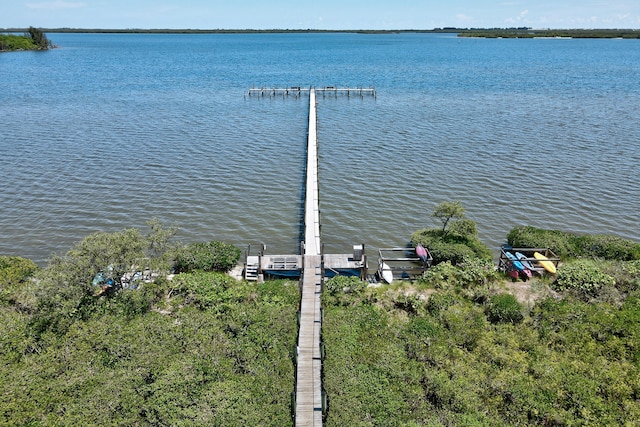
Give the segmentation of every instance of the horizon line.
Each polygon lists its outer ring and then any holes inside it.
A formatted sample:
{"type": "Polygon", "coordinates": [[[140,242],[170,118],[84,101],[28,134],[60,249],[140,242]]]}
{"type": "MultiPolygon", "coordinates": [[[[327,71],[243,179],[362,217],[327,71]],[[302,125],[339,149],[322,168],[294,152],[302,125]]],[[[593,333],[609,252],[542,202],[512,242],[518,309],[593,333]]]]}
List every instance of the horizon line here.
{"type": "MultiPolygon", "coordinates": [[[[521,27],[440,27],[429,29],[408,28],[404,29],[334,29],[308,28],[272,28],[268,29],[244,28],[213,28],[209,29],[197,28],[105,28],[71,27],[35,27],[44,31],[55,32],[63,32],[67,31],[78,32],[120,32],[124,33],[129,32],[193,32],[212,33],[253,32],[257,33],[266,32],[337,32],[360,33],[364,32],[371,33],[425,32],[441,32],[445,33],[460,32],[483,31],[594,31],[640,31],[640,28],[543,28],[521,27]]],[[[5,32],[14,32],[27,31],[29,27],[4,27],[0,31],[5,32]]]]}

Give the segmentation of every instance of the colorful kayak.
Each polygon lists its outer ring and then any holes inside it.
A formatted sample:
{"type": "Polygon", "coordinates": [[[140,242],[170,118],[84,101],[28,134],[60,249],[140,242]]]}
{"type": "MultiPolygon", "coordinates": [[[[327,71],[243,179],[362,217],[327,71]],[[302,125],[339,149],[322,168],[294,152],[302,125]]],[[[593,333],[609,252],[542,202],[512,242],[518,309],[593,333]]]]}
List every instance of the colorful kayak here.
{"type": "Polygon", "coordinates": [[[520,253],[521,252],[516,252],[515,255],[519,261],[523,264],[524,267],[529,269],[532,270],[534,269],[533,265],[531,263],[524,254],[520,253]]]}
{"type": "Polygon", "coordinates": [[[424,262],[426,262],[428,258],[428,253],[426,249],[420,244],[419,243],[416,247],[415,252],[416,250],[416,255],[424,262]]]}
{"type": "Polygon", "coordinates": [[[557,270],[556,267],[552,261],[551,261],[546,257],[538,252],[534,252],[534,257],[543,268],[549,272],[553,274],[555,274],[557,270]]]}
{"type": "Polygon", "coordinates": [[[524,266],[516,257],[516,256],[509,252],[505,252],[506,256],[513,266],[514,267],[519,271],[525,271],[525,267],[524,266]]]}
{"type": "Polygon", "coordinates": [[[393,280],[393,273],[391,269],[386,263],[382,263],[381,270],[381,276],[383,280],[389,284],[391,284],[393,280]]]}

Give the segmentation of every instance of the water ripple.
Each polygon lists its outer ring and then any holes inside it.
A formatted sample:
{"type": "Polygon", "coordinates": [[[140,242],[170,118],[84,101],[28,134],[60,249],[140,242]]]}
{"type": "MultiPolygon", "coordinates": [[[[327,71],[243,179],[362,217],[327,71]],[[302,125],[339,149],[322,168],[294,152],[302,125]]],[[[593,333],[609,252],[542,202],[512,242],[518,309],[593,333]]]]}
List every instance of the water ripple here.
{"type": "Polygon", "coordinates": [[[478,223],[480,237],[493,248],[502,243],[511,227],[524,224],[580,232],[605,232],[640,240],[639,204],[640,129],[635,115],[640,99],[640,53],[629,44],[613,43],[608,50],[590,41],[571,41],[571,50],[566,44],[454,39],[423,35],[347,35],[173,36],[150,37],[132,47],[126,35],[59,35],[61,48],[41,55],[14,55],[0,70],[0,79],[7,90],[0,91],[0,163],[4,184],[0,190],[0,254],[18,254],[42,262],[93,231],[140,227],[153,217],[179,225],[179,238],[187,242],[221,238],[239,246],[267,242],[270,251],[297,252],[301,228],[308,98],[243,98],[246,88],[253,85],[376,85],[378,98],[320,96],[317,101],[323,241],[334,251],[348,250],[353,243],[365,242],[369,248],[404,245],[414,230],[439,225],[430,215],[437,202],[461,199],[470,218],[478,223]]]}

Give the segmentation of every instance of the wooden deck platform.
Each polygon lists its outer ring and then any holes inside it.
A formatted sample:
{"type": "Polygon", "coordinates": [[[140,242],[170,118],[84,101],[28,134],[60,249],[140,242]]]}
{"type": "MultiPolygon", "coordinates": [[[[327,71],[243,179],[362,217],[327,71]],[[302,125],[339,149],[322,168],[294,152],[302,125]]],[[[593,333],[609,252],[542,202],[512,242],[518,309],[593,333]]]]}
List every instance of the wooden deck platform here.
{"type": "MultiPolygon", "coordinates": [[[[261,256],[252,256],[247,259],[249,264],[259,264],[259,274],[270,276],[295,277],[301,277],[303,272],[303,255],[272,255],[266,254],[261,256]]],[[[366,277],[367,271],[367,266],[366,255],[362,261],[355,261],[352,254],[323,254],[322,259],[325,262],[321,265],[325,270],[324,274],[330,277],[336,274],[349,275],[356,275],[360,277],[366,277]]]]}
{"type": "Polygon", "coordinates": [[[309,87],[291,86],[293,87],[282,87],[284,88],[273,87],[249,88],[247,94],[249,96],[269,97],[280,96],[296,96],[306,95],[312,93],[322,93],[323,95],[344,95],[348,97],[353,96],[358,96],[362,97],[367,96],[371,96],[376,97],[376,93],[375,88],[326,86],[317,88],[309,87]]]}

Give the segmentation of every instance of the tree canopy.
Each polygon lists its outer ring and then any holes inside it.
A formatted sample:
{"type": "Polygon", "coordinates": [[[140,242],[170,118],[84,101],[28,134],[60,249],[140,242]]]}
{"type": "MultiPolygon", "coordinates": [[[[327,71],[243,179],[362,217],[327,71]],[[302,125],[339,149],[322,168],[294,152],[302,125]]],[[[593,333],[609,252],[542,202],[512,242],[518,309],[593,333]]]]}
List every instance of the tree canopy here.
{"type": "Polygon", "coordinates": [[[45,50],[51,47],[51,43],[48,39],[45,34],[41,29],[30,26],[26,35],[26,36],[30,37],[34,44],[38,49],[45,50]]]}
{"type": "Polygon", "coordinates": [[[463,219],[465,215],[465,209],[462,205],[460,201],[453,201],[449,202],[443,202],[437,205],[434,209],[432,216],[439,219],[443,223],[442,231],[445,232],[449,223],[452,219],[463,219]]]}

